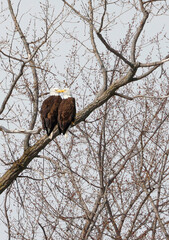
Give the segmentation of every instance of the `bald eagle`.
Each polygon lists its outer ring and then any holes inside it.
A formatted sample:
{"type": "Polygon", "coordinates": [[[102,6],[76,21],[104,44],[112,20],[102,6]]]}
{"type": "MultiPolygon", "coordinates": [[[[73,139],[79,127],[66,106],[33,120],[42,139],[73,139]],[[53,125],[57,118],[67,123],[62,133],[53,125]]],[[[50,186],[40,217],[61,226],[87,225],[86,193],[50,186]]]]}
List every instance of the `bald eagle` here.
{"type": "Polygon", "coordinates": [[[69,89],[70,88],[66,88],[62,90],[59,91],[64,93],[62,101],[59,106],[58,111],[58,128],[60,132],[61,133],[65,134],[70,125],[74,122],[76,113],[75,99],[73,98],[69,89]]]}
{"type": "Polygon", "coordinates": [[[57,125],[58,121],[58,108],[60,104],[62,101],[62,99],[59,92],[59,89],[55,88],[51,88],[50,90],[50,94],[51,96],[46,99],[42,104],[40,113],[41,113],[42,124],[42,128],[45,130],[46,130],[48,136],[50,136],[51,133],[56,125],[57,125]]]}

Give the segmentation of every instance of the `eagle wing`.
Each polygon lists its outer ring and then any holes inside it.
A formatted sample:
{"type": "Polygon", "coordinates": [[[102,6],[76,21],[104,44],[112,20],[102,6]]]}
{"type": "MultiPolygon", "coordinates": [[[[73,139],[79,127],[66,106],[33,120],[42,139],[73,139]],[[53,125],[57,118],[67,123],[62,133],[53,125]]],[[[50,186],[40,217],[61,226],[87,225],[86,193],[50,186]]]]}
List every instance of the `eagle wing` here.
{"type": "Polygon", "coordinates": [[[71,98],[63,99],[59,107],[58,112],[58,125],[60,129],[60,130],[64,135],[66,131],[73,121],[74,121],[76,113],[75,100],[74,98],[70,97],[71,98]]]}
{"type": "Polygon", "coordinates": [[[49,121],[49,123],[48,128],[50,129],[49,134],[53,131],[54,127],[57,125],[58,121],[57,118],[58,120],[58,108],[62,100],[60,96],[58,96],[58,97],[54,99],[53,104],[47,116],[47,117],[49,121]]]}
{"type": "Polygon", "coordinates": [[[48,135],[50,135],[50,134],[54,128],[57,123],[58,106],[62,100],[60,96],[51,96],[45,100],[42,105],[40,113],[41,113],[42,125],[43,129],[46,130],[48,135]]]}

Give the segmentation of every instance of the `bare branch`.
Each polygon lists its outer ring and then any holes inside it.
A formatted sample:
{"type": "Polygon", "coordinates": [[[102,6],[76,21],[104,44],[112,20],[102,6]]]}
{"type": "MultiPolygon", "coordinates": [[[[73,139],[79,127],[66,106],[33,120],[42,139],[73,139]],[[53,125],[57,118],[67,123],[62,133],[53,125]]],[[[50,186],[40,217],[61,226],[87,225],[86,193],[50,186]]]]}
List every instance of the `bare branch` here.
{"type": "Polygon", "coordinates": [[[143,1],[143,5],[148,3],[157,2],[164,2],[166,0],[148,0],[144,2],[143,1]]]}
{"type": "Polygon", "coordinates": [[[48,240],[48,238],[46,234],[46,232],[43,226],[39,223],[38,223],[42,230],[45,238],[45,240],[48,240]]]}
{"type": "MultiPolygon", "coordinates": [[[[39,90],[38,85],[38,77],[35,66],[35,63],[32,58],[34,55],[32,56],[30,48],[25,36],[22,31],[15,15],[12,7],[11,0],[8,0],[8,4],[11,16],[12,16],[13,21],[16,28],[16,29],[20,35],[20,37],[22,40],[25,48],[28,55],[28,61],[32,66],[31,68],[34,81],[34,94],[33,109],[33,113],[29,129],[32,130],[35,124],[37,116],[38,110],[38,94],[39,90]]],[[[24,144],[25,148],[27,148],[29,144],[30,135],[29,134],[25,137],[25,140],[24,144]]],[[[33,53],[36,54],[36,51],[33,53]]]]}
{"type": "Polygon", "coordinates": [[[97,60],[98,60],[100,66],[102,71],[103,77],[103,85],[100,91],[97,96],[97,97],[103,93],[107,88],[107,72],[105,67],[104,64],[103,60],[102,60],[97,48],[96,45],[94,38],[93,29],[93,11],[92,2],[91,0],[89,1],[90,17],[91,20],[90,25],[90,35],[91,41],[93,48],[93,50],[97,60]]]}
{"type": "Polygon", "coordinates": [[[61,0],[70,8],[71,8],[76,15],[80,16],[80,18],[81,18],[87,22],[90,23],[90,19],[89,19],[84,16],[78,11],[70,4],[66,1],[65,0],[61,0]]]}
{"type": "Polygon", "coordinates": [[[114,218],[113,215],[111,208],[111,207],[108,200],[106,202],[106,207],[107,205],[108,212],[110,216],[110,219],[115,230],[117,237],[117,239],[122,240],[120,233],[120,230],[119,230],[114,218]]]}
{"type": "Polygon", "coordinates": [[[75,178],[71,169],[71,167],[69,161],[65,155],[63,153],[59,145],[60,144],[57,144],[58,146],[59,151],[64,159],[66,160],[67,167],[70,173],[71,181],[74,188],[77,194],[78,194],[82,209],[84,210],[87,218],[89,218],[90,213],[86,204],[84,200],[77,184],[75,180],[75,178]]]}
{"type": "Polygon", "coordinates": [[[0,114],[4,111],[6,104],[8,101],[13,91],[16,84],[20,78],[23,74],[23,70],[25,66],[25,63],[23,63],[20,68],[19,74],[18,75],[15,79],[9,90],[9,91],[4,100],[1,106],[0,113],[0,114]]]}
{"type": "Polygon", "coordinates": [[[158,66],[153,67],[148,71],[144,74],[143,74],[140,76],[133,78],[133,81],[136,81],[142,79],[146,77],[156,70],[160,65],[156,65],[158,66]]]}
{"type": "MultiPolygon", "coordinates": [[[[131,67],[133,67],[133,64],[130,62],[116,50],[111,47],[110,46],[103,37],[100,32],[99,30],[98,32],[92,23],[92,26],[98,37],[108,50],[113,53],[121,59],[128,65],[131,67]]],[[[78,11],[70,5],[67,1],[63,0],[62,0],[65,4],[71,8],[78,16],[90,24],[91,24],[91,23],[90,19],[89,19],[85,17],[78,11]]]]}
{"type": "Polygon", "coordinates": [[[163,96],[153,96],[141,95],[137,95],[133,97],[127,96],[123,94],[119,93],[116,92],[114,95],[124,98],[128,100],[133,100],[137,98],[148,98],[157,99],[161,99],[168,98],[169,96],[169,95],[163,96]]]}
{"type": "Polygon", "coordinates": [[[106,13],[107,7],[107,0],[104,0],[104,10],[101,20],[100,27],[98,32],[100,33],[102,30],[104,19],[106,13]]]}
{"type": "Polygon", "coordinates": [[[164,63],[169,61],[169,55],[167,55],[163,60],[150,63],[139,63],[139,67],[149,67],[162,65],[164,63]]]}
{"type": "Polygon", "coordinates": [[[36,130],[30,130],[20,129],[10,130],[2,126],[0,126],[0,131],[3,131],[7,133],[16,133],[31,134],[39,134],[42,129],[43,128],[39,128],[36,130]]]}
{"type": "Polygon", "coordinates": [[[98,37],[108,50],[113,53],[121,59],[128,65],[132,68],[134,67],[133,63],[132,63],[129,61],[121,54],[116,50],[109,45],[106,41],[101,34],[102,33],[97,32],[96,33],[98,37]]]}
{"type": "Polygon", "coordinates": [[[139,214],[141,210],[141,209],[149,197],[150,195],[153,191],[153,190],[152,188],[151,192],[147,193],[147,197],[146,195],[140,204],[134,218],[132,222],[132,226],[131,226],[130,230],[127,235],[127,239],[131,237],[132,236],[133,228],[135,227],[135,223],[138,218],[139,214]]]}
{"type": "Polygon", "coordinates": [[[7,201],[8,195],[10,191],[10,188],[9,188],[6,193],[5,196],[4,204],[5,212],[5,216],[7,221],[8,231],[8,240],[12,239],[11,238],[11,225],[8,214],[7,201]]]}
{"type": "MultiPolygon", "coordinates": [[[[158,211],[151,196],[149,196],[148,199],[149,199],[154,211],[157,218],[162,231],[163,231],[164,234],[167,240],[169,239],[169,234],[168,234],[166,229],[161,219],[158,211]]],[[[142,183],[142,186],[147,195],[149,195],[149,193],[144,183],[142,183]]]]}
{"type": "Polygon", "coordinates": [[[137,41],[140,35],[143,30],[145,24],[147,20],[149,15],[147,11],[144,9],[143,5],[142,0],[139,0],[142,12],[143,12],[143,18],[141,22],[140,23],[139,27],[137,28],[135,36],[134,36],[131,48],[131,59],[132,63],[135,63],[136,59],[135,58],[135,54],[137,41]]]}
{"type": "Polygon", "coordinates": [[[1,53],[8,58],[12,59],[17,61],[24,62],[24,60],[20,59],[5,53],[0,49],[0,53],[1,53]]]}

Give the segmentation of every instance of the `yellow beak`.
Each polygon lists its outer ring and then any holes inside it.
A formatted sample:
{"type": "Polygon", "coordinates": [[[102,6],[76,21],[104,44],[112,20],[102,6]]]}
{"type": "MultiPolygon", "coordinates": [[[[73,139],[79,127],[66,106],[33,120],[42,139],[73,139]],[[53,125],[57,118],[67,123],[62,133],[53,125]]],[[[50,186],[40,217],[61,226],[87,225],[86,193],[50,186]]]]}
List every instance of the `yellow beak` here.
{"type": "Polygon", "coordinates": [[[56,91],[59,93],[62,93],[66,91],[64,90],[65,89],[61,90],[60,89],[56,91]]]}

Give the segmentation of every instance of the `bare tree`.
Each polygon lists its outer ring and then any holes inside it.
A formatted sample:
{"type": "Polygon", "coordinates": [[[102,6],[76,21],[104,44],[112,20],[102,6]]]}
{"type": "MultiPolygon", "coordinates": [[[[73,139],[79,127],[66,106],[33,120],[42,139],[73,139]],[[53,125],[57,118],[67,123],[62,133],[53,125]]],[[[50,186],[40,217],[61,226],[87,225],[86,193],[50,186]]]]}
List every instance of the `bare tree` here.
{"type": "Polygon", "coordinates": [[[5,5],[1,4],[1,25],[4,31],[0,40],[0,51],[2,78],[0,82],[2,101],[0,106],[1,120],[1,164],[0,191],[2,198],[1,221],[6,230],[9,239],[43,239],[47,240],[58,239],[114,239],[118,240],[137,239],[169,239],[169,226],[168,215],[169,209],[168,178],[169,168],[168,157],[169,153],[168,108],[169,87],[168,66],[169,58],[168,47],[169,34],[167,23],[169,6],[167,1],[153,0],[121,1],[93,1],[42,1],[38,3],[38,12],[32,9],[27,12],[23,7],[23,1],[16,2],[7,0],[5,5]],[[76,100],[77,110],[75,125],[71,128],[68,138],[60,137],[56,126],[52,141],[41,129],[39,110],[42,102],[52,86],[59,87],[70,87],[76,100]]]}

